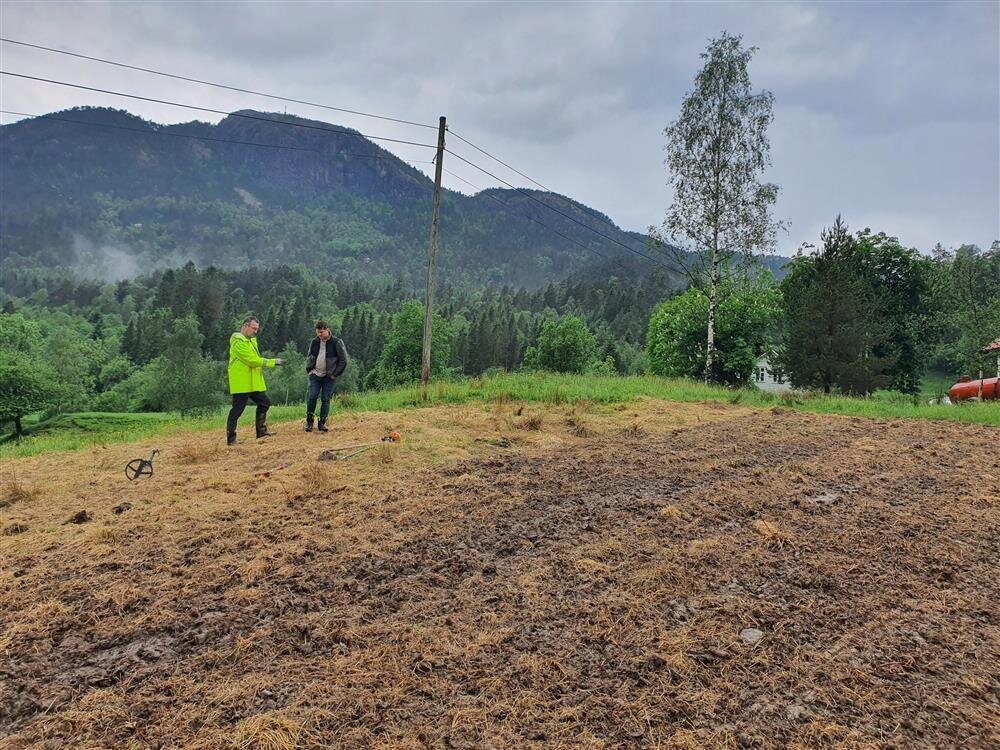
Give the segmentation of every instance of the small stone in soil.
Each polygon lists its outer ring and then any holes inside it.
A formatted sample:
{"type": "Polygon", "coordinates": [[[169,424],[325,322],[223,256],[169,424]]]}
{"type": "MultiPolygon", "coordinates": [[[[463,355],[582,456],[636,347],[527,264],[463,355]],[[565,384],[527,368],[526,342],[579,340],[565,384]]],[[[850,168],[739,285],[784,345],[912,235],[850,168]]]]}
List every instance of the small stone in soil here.
{"type": "Polygon", "coordinates": [[[740,632],[740,637],[745,643],[752,644],[758,642],[764,635],[761,630],[754,628],[746,628],[740,632]]]}

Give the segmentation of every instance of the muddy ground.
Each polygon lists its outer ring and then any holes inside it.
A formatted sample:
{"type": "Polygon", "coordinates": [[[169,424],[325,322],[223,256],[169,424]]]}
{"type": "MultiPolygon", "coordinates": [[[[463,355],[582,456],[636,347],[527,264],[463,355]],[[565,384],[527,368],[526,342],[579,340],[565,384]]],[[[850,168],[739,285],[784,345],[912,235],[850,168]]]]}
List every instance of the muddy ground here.
{"type": "Polygon", "coordinates": [[[0,574],[0,748],[85,748],[990,748],[1000,744],[1000,429],[932,422],[867,420],[708,404],[687,406],[648,401],[635,407],[442,407],[407,414],[342,416],[332,437],[303,436],[290,425],[275,439],[225,452],[216,435],[192,434],[168,441],[153,479],[128,483],[119,466],[146,444],[13,461],[5,469],[0,574]],[[343,462],[317,462],[321,441],[347,443],[387,427],[401,428],[406,442],[343,462]]]}

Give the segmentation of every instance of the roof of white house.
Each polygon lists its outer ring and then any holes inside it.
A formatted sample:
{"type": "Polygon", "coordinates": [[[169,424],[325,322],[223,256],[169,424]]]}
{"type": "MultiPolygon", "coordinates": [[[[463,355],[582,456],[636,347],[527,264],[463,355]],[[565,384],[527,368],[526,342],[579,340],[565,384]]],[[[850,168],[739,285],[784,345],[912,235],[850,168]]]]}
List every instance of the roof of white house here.
{"type": "Polygon", "coordinates": [[[998,338],[983,348],[982,352],[1000,351],[1000,338],[998,338]]]}

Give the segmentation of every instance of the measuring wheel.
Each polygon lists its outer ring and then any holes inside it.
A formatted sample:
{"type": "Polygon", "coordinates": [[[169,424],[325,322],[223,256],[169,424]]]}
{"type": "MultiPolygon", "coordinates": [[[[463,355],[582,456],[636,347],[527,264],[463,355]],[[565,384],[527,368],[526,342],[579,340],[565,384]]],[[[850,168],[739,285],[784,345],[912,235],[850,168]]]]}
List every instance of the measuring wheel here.
{"type": "Polygon", "coordinates": [[[152,476],[153,472],[152,464],[145,459],[135,459],[127,464],[125,468],[126,477],[130,480],[134,480],[144,475],[152,476]]]}
{"type": "Polygon", "coordinates": [[[143,476],[153,476],[153,458],[159,453],[158,449],[153,451],[149,459],[138,458],[131,461],[125,466],[125,475],[130,481],[135,480],[143,476]]]}

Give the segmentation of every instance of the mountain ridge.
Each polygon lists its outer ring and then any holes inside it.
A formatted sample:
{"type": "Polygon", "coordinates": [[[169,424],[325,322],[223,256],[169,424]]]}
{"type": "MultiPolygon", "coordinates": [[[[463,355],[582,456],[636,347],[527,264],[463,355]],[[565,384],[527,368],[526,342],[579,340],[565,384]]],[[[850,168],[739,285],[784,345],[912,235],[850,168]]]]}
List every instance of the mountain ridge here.
{"type": "MultiPolygon", "coordinates": [[[[127,257],[143,268],[178,266],[189,260],[201,266],[241,267],[296,262],[335,273],[404,277],[416,288],[423,282],[433,183],[426,175],[355,130],[287,114],[238,109],[214,125],[199,120],[163,126],[123,110],[85,106],[0,126],[0,188],[4,209],[0,218],[1,272],[23,269],[55,269],[86,265],[92,269],[96,251],[127,257]]],[[[644,236],[617,228],[606,215],[565,195],[530,189],[488,188],[472,195],[442,189],[439,270],[454,283],[501,284],[533,288],[618,260],[651,254],[644,236]]]]}

